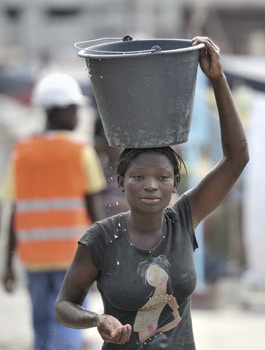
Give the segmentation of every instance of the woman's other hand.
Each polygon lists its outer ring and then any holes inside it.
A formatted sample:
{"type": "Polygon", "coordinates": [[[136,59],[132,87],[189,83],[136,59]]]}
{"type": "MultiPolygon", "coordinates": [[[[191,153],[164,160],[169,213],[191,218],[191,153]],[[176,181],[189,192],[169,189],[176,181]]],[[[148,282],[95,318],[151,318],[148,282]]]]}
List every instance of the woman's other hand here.
{"type": "Polygon", "coordinates": [[[124,344],[129,341],[132,331],[132,329],[131,325],[127,324],[126,325],[122,325],[118,319],[110,315],[105,314],[101,316],[101,318],[100,323],[98,327],[98,330],[103,340],[107,342],[118,344],[124,344]]]}

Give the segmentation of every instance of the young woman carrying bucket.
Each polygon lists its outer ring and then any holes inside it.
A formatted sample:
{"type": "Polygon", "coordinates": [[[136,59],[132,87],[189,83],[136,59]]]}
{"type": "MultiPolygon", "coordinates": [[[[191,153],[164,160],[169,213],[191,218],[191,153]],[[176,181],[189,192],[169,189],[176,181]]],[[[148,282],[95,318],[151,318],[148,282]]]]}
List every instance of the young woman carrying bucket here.
{"type": "Polygon", "coordinates": [[[204,47],[200,49],[199,60],[201,68],[211,82],[214,91],[219,117],[223,154],[220,160],[197,185],[186,192],[170,207],[168,207],[172,194],[176,191],[180,178],[181,160],[169,146],[162,147],[125,149],[120,157],[117,171],[119,187],[125,194],[130,207],[129,211],[96,223],[88,229],[80,241],[73,261],[66,275],[55,306],[55,318],[66,326],[74,328],[87,328],[96,327],[104,342],[101,349],[107,350],[120,349],[133,350],[144,349],[195,350],[190,308],[192,294],[196,285],[196,273],[193,260],[194,249],[198,248],[194,230],[200,222],[220,204],[239,177],[248,161],[248,149],[245,134],[220,62],[219,47],[208,37],[194,37],[193,46],[203,42],[204,47]],[[80,307],[90,287],[96,281],[104,306],[104,314],[95,313],[80,307]]]}

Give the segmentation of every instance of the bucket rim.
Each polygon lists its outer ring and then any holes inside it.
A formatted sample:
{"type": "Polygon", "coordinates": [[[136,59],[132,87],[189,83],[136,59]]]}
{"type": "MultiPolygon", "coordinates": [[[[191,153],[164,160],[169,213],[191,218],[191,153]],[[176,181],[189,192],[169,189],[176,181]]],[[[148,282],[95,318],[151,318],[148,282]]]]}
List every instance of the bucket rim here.
{"type": "MultiPolygon", "coordinates": [[[[132,42],[146,42],[150,43],[151,48],[147,50],[140,50],[123,52],[121,51],[102,51],[99,49],[106,45],[105,44],[101,44],[89,46],[90,47],[83,48],[78,52],[78,56],[85,58],[93,58],[97,59],[110,58],[121,58],[140,57],[152,55],[171,54],[175,54],[193,51],[196,51],[206,46],[202,43],[192,46],[181,48],[162,50],[164,49],[158,50],[152,47],[157,45],[157,42],[175,42],[192,43],[192,40],[184,39],[158,39],[140,39],[129,41],[132,42]]],[[[118,42],[114,41],[107,44],[113,44],[122,43],[122,41],[118,42]]]]}

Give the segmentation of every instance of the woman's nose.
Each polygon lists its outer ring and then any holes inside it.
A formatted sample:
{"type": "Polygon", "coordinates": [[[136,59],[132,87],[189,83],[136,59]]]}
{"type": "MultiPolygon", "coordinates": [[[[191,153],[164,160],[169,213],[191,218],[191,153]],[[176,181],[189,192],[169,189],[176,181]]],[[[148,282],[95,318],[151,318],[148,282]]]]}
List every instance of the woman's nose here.
{"type": "Polygon", "coordinates": [[[156,179],[152,178],[147,178],[145,182],[145,189],[149,190],[153,190],[157,188],[157,183],[156,179]]]}

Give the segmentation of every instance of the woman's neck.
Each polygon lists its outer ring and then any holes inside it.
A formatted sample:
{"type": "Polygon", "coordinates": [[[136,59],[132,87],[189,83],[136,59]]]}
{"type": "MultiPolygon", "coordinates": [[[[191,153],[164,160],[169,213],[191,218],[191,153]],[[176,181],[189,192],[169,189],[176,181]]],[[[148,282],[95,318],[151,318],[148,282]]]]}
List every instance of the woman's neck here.
{"type": "Polygon", "coordinates": [[[128,237],[131,243],[141,249],[148,250],[152,250],[158,243],[161,239],[163,235],[163,216],[159,214],[159,215],[138,215],[129,211],[126,216],[126,223],[127,227],[128,237]]]}
{"type": "Polygon", "coordinates": [[[128,228],[140,235],[141,234],[153,234],[158,231],[160,232],[162,230],[163,224],[163,213],[146,215],[146,214],[143,215],[130,211],[129,210],[126,216],[126,220],[128,228]]]}

